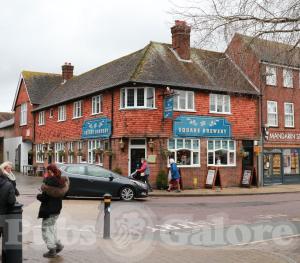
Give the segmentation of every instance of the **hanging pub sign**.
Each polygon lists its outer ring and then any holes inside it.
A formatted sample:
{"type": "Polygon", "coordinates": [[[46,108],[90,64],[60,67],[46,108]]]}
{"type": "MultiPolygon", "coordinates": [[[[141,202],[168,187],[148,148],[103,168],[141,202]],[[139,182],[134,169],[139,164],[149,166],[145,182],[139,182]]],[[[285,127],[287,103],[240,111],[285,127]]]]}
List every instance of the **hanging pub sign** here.
{"type": "Polygon", "coordinates": [[[165,98],[164,99],[164,119],[171,118],[172,120],[173,116],[173,97],[167,97],[165,98]]]}
{"type": "Polygon", "coordinates": [[[225,118],[221,118],[201,116],[181,115],[175,119],[173,126],[173,133],[175,137],[204,137],[231,138],[231,125],[225,118]]]}
{"type": "Polygon", "coordinates": [[[111,120],[106,117],[102,117],[104,118],[98,118],[84,121],[82,128],[82,139],[102,138],[105,139],[109,138],[111,135],[111,120]]]}

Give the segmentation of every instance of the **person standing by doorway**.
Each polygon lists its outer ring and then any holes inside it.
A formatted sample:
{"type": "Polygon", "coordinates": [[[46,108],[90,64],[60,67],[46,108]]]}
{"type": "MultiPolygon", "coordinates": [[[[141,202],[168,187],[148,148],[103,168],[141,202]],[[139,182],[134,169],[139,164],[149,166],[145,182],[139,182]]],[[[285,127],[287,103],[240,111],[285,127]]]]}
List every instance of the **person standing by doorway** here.
{"type": "Polygon", "coordinates": [[[142,164],[140,169],[137,169],[136,172],[140,173],[140,176],[141,180],[147,184],[149,191],[150,192],[152,192],[153,191],[151,186],[149,182],[150,170],[149,166],[146,159],[145,158],[141,158],[141,164],[142,164]]]}
{"type": "Polygon", "coordinates": [[[177,192],[181,192],[180,189],[180,174],[174,159],[171,158],[169,161],[170,163],[170,167],[171,179],[169,183],[169,186],[167,190],[169,193],[174,185],[177,187],[176,193],[177,192]]]}

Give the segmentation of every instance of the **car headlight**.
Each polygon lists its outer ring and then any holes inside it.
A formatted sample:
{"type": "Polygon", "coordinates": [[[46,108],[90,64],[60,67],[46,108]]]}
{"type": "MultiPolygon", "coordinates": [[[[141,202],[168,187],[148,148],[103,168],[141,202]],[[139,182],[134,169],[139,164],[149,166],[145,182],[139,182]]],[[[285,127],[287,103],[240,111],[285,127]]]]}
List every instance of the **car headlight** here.
{"type": "Polygon", "coordinates": [[[145,189],[147,189],[147,185],[146,184],[135,180],[130,180],[133,182],[137,185],[145,189]]]}

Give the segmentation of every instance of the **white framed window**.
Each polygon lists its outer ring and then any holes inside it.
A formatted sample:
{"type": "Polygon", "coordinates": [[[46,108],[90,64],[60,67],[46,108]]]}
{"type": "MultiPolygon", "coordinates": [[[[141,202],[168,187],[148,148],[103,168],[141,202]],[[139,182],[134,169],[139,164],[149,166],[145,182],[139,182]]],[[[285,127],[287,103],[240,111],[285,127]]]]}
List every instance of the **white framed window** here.
{"type": "Polygon", "coordinates": [[[59,143],[55,143],[54,145],[55,155],[55,162],[58,163],[63,163],[65,158],[65,150],[64,143],[60,142],[59,143]]]}
{"type": "Polygon", "coordinates": [[[36,144],[36,162],[39,163],[44,163],[44,148],[43,144],[36,144]]]}
{"type": "Polygon", "coordinates": [[[89,140],[88,143],[88,163],[92,164],[96,164],[103,165],[103,157],[104,145],[104,141],[102,140],[89,140]],[[100,148],[100,152],[96,152],[99,150],[100,148]]]}
{"type": "Polygon", "coordinates": [[[61,105],[63,106],[59,106],[58,109],[58,121],[65,121],[66,119],[66,105],[61,105]]]}
{"type": "Polygon", "coordinates": [[[97,96],[92,97],[92,115],[101,113],[102,111],[102,97],[101,95],[97,95],[97,96]]]}
{"type": "Polygon", "coordinates": [[[285,120],[285,127],[292,128],[294,127],[294,104],[292,103],[284,103],[285,120]]]}
{"type": "Polygon", "coordinates": [[[77,163],[81,163],[82,161],[82,155],[81,155],[78,154],[80,152],[82,154],[83,150],[83,143],[82,141],[78,141],[77,143],[77,163]]]}
{"type": "Polygon", "coordinates": [[[122,109],[127,108],[125,109],[136,108],[154,108],[155,106],[155,89],[152,87],[137,87],[133,88],[122,88],[120,94],[120,108],[122,109]]]}
{"type": "Polygon", "coordinates": [[[229,114],[231,113],[230,96],[228,95],[214,94],[210,94],[210,98],[209,99],[210,103],[209,108],[210,106],[210,113],[218,113],[229,114]]]}
{"type": "Polygon", "coordinates": [[[268,126],[273,127],[277,127],[278,125],[278,115],[277,102],[275,101],[267,101],[267,118],[268,126]]]}
{"type": "Polygon", "coordinates": [[[39,126],[44,125],[45,125],[45,111],[41,111],[40,113],[39,111],[38,124],[39,126]]]}
{"type": "Polygon", "coordinates": [[[68,163],[73,163],[74,159],[74,142],[69,142],[68,145],[68,163]]]}
{"type": "Polygon", "coordinates": [[[20,118],[20,125],[27,125],[27,103],[23,103],[22,105],[21,103],[20,118]]]}
{"type": "Polygon", "coordinates": [[[195,110],[194,105],[194,92],[192,91],[179,90],[175,90],[175,94],[177,94],[178,95],[174,96],[174,101],[173,108],[174,110],[183,111],[193,111],[195,110]]]}
{"type": "Polygon", "coordinates": [[[207,145],[207,164],[210,166],[235,166],[236,164],[236,144],[234,140],[208,140],[207,145]]]}
{"type": "Polygon", "coordinates": [[[82,117],[82,100],[80,100],[73,103],[73,118],[78,118],[82,117]]]}
{"type": "Polygon", "coordinates": [[[196,167],[200,167],[200,140],[198,139],[178,138],[168,139],[168,151],[172,152],[171,157],[174,158],[174,159],[178,166],[185,167],[190,167],[188,166],[196,167]]]}
{"type": "Polygon", "coordinates": [[[289,88],[293,88],[293,70],[289,69],[283,69],[283,86],[289,88]]]}
{"type": "Polygon", "coordinates": [[[266,83],[267,85],[271,85],[276,86],[277,84],[277,80],[276,67],[268,66],[266,66],[266,83]]]}
{"type": "Polygon", "coordinates": [[[51,108],[49,111],[49,118],[53,118],[54,114],[54,110],[51,108]]]}

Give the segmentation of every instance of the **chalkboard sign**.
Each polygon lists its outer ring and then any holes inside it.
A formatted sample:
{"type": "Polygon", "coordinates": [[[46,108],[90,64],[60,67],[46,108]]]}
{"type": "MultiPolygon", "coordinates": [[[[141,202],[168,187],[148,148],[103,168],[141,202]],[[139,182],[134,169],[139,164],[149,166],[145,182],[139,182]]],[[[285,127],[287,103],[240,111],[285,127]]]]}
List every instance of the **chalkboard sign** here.
{"type": "Polygon", "coordinates": [[[213,186],[215,180],[216,170],[208,170],[208,171],[206,179],[206,185],[209,186],[213,186]]]}
{"type": "Polygon", "coordinates": [[[242,180],[242,185],[251,185],[252,170],[244,170],[242,180]]]}

